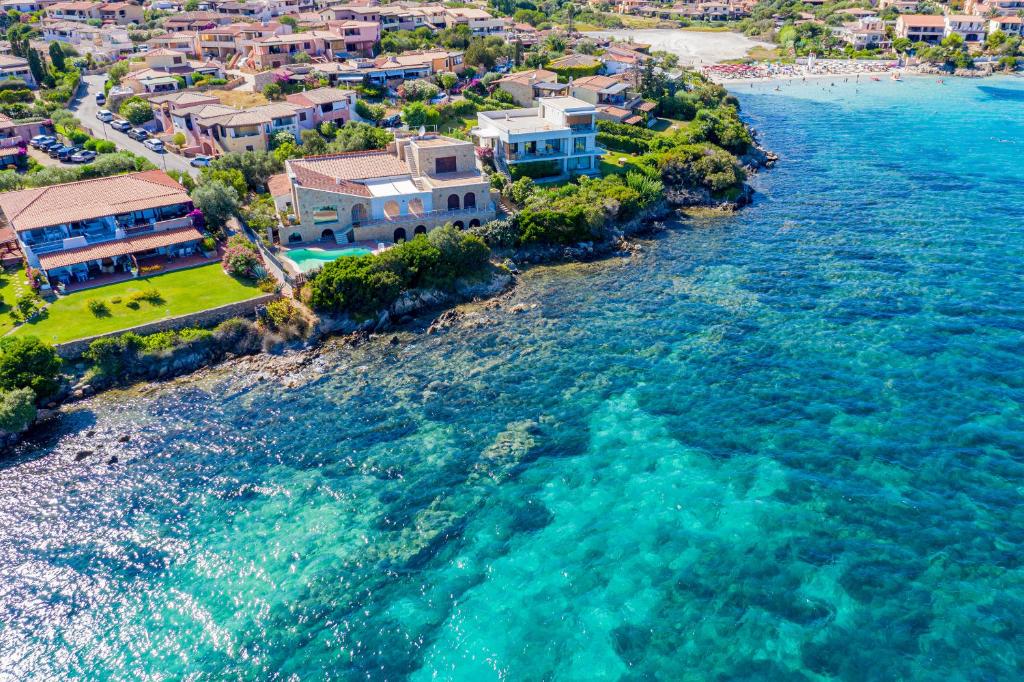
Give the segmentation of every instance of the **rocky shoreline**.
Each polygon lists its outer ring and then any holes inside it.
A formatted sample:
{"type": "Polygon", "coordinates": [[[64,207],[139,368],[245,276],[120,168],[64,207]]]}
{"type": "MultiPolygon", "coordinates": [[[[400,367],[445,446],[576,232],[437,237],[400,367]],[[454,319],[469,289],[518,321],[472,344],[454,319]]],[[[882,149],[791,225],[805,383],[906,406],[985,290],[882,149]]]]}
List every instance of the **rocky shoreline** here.
{"type": "MultiPolygon", "coordinates": [[[[665,198],[618,229],[604,241],[581,242],[573,245],[534,245],[509,249],[496,249],[493,253],[497,262],[485,280],[457,282],[454,291],[418,290],[404,292],[390,307],[372,318],[356,321],[346,316],[321,315],[313,320],[308,336],[302,340],[281,344],[272,349],[252,348],[234,352],[219,352],[215,349],[180,348],[152,356],[129,376],[110,381],[88,377],[86,364],[82,361],[74,366],[72,378],[45,407],[40,409],[34,423],[21,433],[0,432],[0,452],[10,450],[30,431],[58,417],[61,407],[128,383],[158,382],[198,375],[227,363],[238,363],[264,377],[268,371],[277,376],[313,361],[330,338],[339,338],[341,343],[353,346],[384,333],[413,326],[418,322],[427,334],[437,333],[457,323],[463,317],[457,306],[468,303],[486,301],[487,307],[498,307],[513,293],[520,267],[577,262],[590,262],[614,256],[628,256],[641,250],[634,238],[648,236],[665,229],[664,221],[680,210],[699,208],[723,212],[733,212],[752,202],[753,190],[745,181],[741,194],[735,199],[724,201],[715,200],[708,191],[689,188],[667,188],[665,198]],[[427,326],[423,318],[441,311],[427,326]]],[[[748,175],[773,166],[779,158],[754,140],[753,148],[740,159],[748,175]]],[[[398,336],[392,336],[390,343],[402,343],[398,336]]]]}

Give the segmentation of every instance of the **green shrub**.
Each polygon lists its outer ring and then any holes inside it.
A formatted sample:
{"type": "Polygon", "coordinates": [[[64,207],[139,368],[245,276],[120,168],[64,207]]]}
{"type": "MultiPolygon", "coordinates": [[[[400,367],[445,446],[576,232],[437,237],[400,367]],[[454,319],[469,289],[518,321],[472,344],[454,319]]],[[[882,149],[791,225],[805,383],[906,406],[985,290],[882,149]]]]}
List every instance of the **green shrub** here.
{"type": "Polygon", "coordinates": [[[212,332],[214,340],[223,348],[230,349],[234,352],[245,353],[258,351],[262,345],[262,336],[252,321],[242,318],[231,318],[219,324],[212,332]]]}
{"type": "Polygon", "coordinates": [[[339,313],[348,312],[358,317],[367,317],[391,305],[400,292],[401,282],[395,273],[377,269],[371,257],[357,258],[340,258],[324,266],[312,281],[310,299],[314,309],[339,313]]]}
{"type": "Polygon", "coordinates": [[[0,389],[7,391],[22,388],[30,388],[39,399],[48,396],[56,392],[62,362],[53,347],[32,336],[18,337],[0,337],[0,389]]]}
{"type": "Polygon", "coordinates": [[[159,305],[163,303],[164,299],[158,290],[154,288],[145,290],[137,291],[129,295],[129,302],[139,303],[142,302],[147,302],[153,305],[159,305]]]}
{"type": "Polygon", "coordinates": [[[551,160],[529,162],[513,164],[509,166],[509,171],[513,179],[528,178],[536,179],[560,176],[563,172],[560,162],[551,160]]]}
{"type": "Polygon", "coordinates": [[[111,377],[122,376],[137,358],[138,352],[145,346],[140,336],[132,332],[129,332],[116,337],[107,337],[94,340],[83,354],[83,358],[90,362],[95,369],[104,376],[111,377]]]}
{"type": "Polygon", "coordinates": [[[0,392],[0,429],[9,433],[19,433],[25,430],[35,420],[37,413],[35,402],[36,395],[31,388],[19,388],[0,392]]]}
{"type": "Polygon", "coordinates": [[[87,307],[94,316],[99,317],[105,317],[111,315],[107,306],[103,301],[96,299],[88,299],[86,303],[87,307]]]}
{"type": "Polygon", "coordinates": [[[216,249],[216,240],[211,236],[205,236],[201,242],[201,249],[204,251],[211,252],[216,249]]]}

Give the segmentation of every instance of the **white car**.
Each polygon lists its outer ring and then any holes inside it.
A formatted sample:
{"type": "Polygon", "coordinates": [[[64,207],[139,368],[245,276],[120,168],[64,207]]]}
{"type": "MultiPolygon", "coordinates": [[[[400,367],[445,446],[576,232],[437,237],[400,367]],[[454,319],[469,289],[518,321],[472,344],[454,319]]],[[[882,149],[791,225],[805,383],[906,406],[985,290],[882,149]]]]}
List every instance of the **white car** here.
{"type": "Polygon", "coordinates": [[[194,167],[206,167],[210,165],[214,157],[207,155],[197,155],[190,161],[190,165],[194,167]]]}
{"type": "Polygon", "coordinates": [[[161,140],[154,138],[150,138],[143,141],[144,146],[155,152],[165,152],[164,144],[161,140]]]}
{"type": "Polygon", "coordinates": [[[97,111],[96,116],[97,119],[103,122],[109,122],[113,120],[113,113],[106,109],[101,109],[97,111]]]}

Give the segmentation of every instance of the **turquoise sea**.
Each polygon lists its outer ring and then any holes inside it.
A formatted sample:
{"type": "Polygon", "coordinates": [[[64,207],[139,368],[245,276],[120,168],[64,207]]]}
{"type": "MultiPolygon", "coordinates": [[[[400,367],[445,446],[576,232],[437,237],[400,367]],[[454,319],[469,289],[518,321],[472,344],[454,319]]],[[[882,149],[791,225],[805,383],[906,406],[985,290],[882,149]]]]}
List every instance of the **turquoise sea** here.
{"type": "Polygon", "coordinates": [[[757,179],[757,203],[733,217],[680,221],[647,243],[636,258],[534,270],[502,308],[479,307],[448,332],[329,349],[279,375],[232,366],[187,381],[95,398],[0,464],[0,680],[1019,680],[1024,662],[1024,149],[1023,80],[1007,79],[800,84],[739,89],[745,114],[782,161],[757,179]]]}

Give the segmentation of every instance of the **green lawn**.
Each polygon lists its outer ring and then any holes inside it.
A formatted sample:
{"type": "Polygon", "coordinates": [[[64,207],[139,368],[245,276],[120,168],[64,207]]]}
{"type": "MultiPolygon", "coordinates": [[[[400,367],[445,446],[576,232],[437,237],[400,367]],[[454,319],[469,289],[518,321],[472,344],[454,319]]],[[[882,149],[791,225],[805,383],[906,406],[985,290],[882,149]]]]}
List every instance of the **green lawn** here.
{"type": "Polygon", "coordinates": [[[53,344],[118,330],[166,318],[194,312],[255,297],[262,293],[254,284],[241,282],[225,274],[219,262],[150,277],[142,277],[128,281],[72,293],[49,304],[43,315],[15,330],[15,335],[33,335],[53,344]],[[156,304],[141,300],[137,309],[128,308],[129,297],[133,292],[156,289],[163,300],[156,304]],[[107,313],[96,316],[86,304],[92,298],[106,303],[107,313]]]}
{"type": "Polygon", "coordinates": [[[9,314],[13,307],[18,296],[22,293],[27,293],[31,291],[26,279],[23,267],[15,270],[11,269],[0,273],[0,335],[4,334],[13,327],[14,323],[9,314]]]}
{"type": "Polygon", "coordinates": [[[624,152],[608,151],[600,160],[600,170],[602,175],[617,174],[624,174],[633,168],[634,162],[638,155],[624,152]]]}

